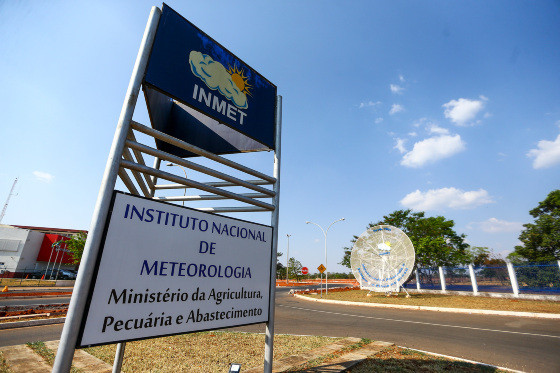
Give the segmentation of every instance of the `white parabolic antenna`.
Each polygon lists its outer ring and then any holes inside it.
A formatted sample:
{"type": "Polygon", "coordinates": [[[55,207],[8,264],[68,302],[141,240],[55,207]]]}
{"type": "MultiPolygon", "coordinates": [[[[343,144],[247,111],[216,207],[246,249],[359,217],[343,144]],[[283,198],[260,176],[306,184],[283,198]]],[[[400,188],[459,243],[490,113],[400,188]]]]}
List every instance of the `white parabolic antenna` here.
{"type": "Polygon", "coordinates": [[[354,276],[360,282],[360,287],[374,291],[399,291],[401,285],[407,281],[412,273],[415,262],[415,253],[413,244],[407,235],[401,229],[388,225],[379,225],[368,229],[360,236],[353,245],[350,262],[354,276]]]}

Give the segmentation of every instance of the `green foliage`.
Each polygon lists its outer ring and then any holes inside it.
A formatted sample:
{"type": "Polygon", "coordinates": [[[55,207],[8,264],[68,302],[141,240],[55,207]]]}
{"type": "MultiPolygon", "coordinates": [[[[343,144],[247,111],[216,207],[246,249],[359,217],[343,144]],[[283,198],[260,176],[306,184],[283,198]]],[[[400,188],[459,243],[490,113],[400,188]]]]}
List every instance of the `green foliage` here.
{"type": "Polygon", "coordinates": [[[514,252],[507,256],[513,263],[518,262],[527,261],[534,262],[560,260],[560,190],[554,190],[548,194],[545,200],[540,202],[538,206],[529,212],[535,219],[534,223],[523,224],[525,228],[519,236],[522,245],[516,246],[514,252]]]}
{"type": "Polygon", "coordinates": [[[285,279],[286,273],[286,267],[281,263],[279,259],[283,254],[284,253],[278,252],[277,253],[276,273],[276,278],[279,279],[285,279]]]}
{"type": "Polygon", "coordinates": [[[303,267],[301,263],[296,259],[294,257],[290,257],[288,263],[289,267],[288,272],[290,280],[291,279],[295,279],[298,281],[302,278],[301,271],[302,267],[303,267]]]}
{"type": "Polygon", "coordinates": [[[347,273],[333,272],[329,272],[328,274],[328,278],[331,279],[354,279],[354,275],[351,272],[347,273]]]}
{"type": "Polygon", "coordinates": [[[472,264],[476,267],[480,266],[485,265],[485,263],[491,259],[491,250],[487,247],[470,247],[466,249],[467,263],[472,264]]]}
{"type": "Polygon", "coordinates": [[[72,235],[69,240],[61,240],[56,242],[55,244],[64,244],[72,257],[74,264],[79,264],[81,260],[83,253],[87,237],[87,233],[79,232],[79,233],[72,235]]]}
{"type": "MultiPolygon", "coordinates": [[[[469,263],[470,258],[467,251],[469,246],[465,242],[465,234],[458,235],[454,230],[454,220],[447,220],[444,216],[426,217],[424,212],[413,212],[409,209],[406,210],[398,210],[386,216],[381,220],[375,223],[370,223],[366,229],[379,225],[391,225],[401,229],[406,233],[411,240],[415,248],[417,264],[423,267],[449,266],[469,263]]],[[[344,265],[350,268],[350,259],[352,247],[344,247],[344,256],[340,264],[344,265]]],[[[355,235],[352,244],[359,238],[355,235]]]]}
{"type": "Polygon", "coordinates": [[[478,280],[480,285],[486,282],[494,283],[498,283],[503,286],[508,286],[512,283],[510,281],[506,262],[502,258],[494,257],[490,257],[482,263],[479,271],[477,275],[478,280]]]}
{"type": "Polygon", "coordinates": [[[559,270],[557,262],[542,263],[542,262],[537,265],[527,265],[515,266],[515,270],[518,282],[521,287],[536,287],[540,288],[555,287],[560,287],[560,281],[559,270]]]}
{"type": "MultiPolygon", "coordinates": [[[[35,342],[28,342],[26,345],[36,353],[41,356],[42,359],[50,365],[52,366],[54,362],[56,354],[50,349],[46,346],[44,342],[40,341],[35,342]]],[[[72,365],[69,373],[83,373],[83,370],[77,368],[72,365]]]]}
{"type": "Polygon", "coordinates": [[[37,342],[28,342],[26,345],[43,358],[49,365],[53,364],[55,359],[55,355],[51,350],[47,348],[44,342],[40,341],[35,341],[37,342]]]}

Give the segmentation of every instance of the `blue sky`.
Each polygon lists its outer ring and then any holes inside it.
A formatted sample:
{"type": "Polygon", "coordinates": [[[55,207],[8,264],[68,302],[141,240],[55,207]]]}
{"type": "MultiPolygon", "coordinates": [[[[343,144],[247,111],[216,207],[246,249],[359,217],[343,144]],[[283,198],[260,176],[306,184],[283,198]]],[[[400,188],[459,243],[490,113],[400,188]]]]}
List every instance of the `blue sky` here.
{"type": "MultiPolygon", "coordinates": [[[[324,240],[319,228],[305,223],[308,219],[325,227],[342,216],[347,220],[332,226],[328,238],[328,262],[330,271],[341,270],[342,249],[369,224],[398,209],[409,208],[455,220],[457,233],[465,233],[470,245],[487,246],[504,256],[515,247],[522,225],[533,220],[527,212],[560,184],[560,3],[556,1],[375,2],[371,1],[193,2],[169,1],[169,5],[277,85],[283,100],[282,174],[279,251],[286,252],[287,234],[291,234],[289,253],[313,271],[324,259],[324,240]]],[[[136,55],[151,6],[161,4],[143,1],[48,2],[24,1],[0,1],[0,163],[0,200],[3,204],[16,177],[19,181],[2,223],[9,224],[88,229],[104,167],[136,55]]],[[[271,153],[233,157],[272,173],[271,153]]],[[[143,100],[139,100],[135,120],[149,125],[143,100]]],[[[239,216],[267,223],[269,217],[239,216]]]]}

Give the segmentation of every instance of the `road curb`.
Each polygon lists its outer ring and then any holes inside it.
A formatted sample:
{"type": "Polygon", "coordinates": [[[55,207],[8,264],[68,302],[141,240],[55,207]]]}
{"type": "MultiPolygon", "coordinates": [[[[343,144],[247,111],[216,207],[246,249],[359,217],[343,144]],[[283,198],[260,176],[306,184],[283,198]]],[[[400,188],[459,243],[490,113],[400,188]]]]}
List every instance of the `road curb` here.
{"type": "Polygon", "coordinates": [[[6,300],[19,299],[38,298],[54,298],[67,297],[71,297],[71,294],[65,294],[63,295],[41,295],[39,296],[35,295],[31,296],[27,295],[18,296],[14,296],[0,297],[0,300],[6,300]]]}
{"type": "Polygon", "coordinates": [[[391,304],[369,303],[356,302],[332,300],[316,299],[297,294],[293,294],[294,296],[304,300],[325,303],[359,306],[382,308],[394,308],[414,310],[421,310],[454,313],[477,314],[489,315],[510,316],[549,319],[560,319],[560,314],[549,314],[543,313],[523,312],[507,311],[485,310],[474,309],[454,308],[433,307],[425,306],[414,306],[391,304]]]}
{"type": "Polygon", "coordinates": [[[36,320],[22,321],[14,322],[0,323],[0,330],[17,328],[26,327],[46,325],[65,323],[65,317],[59,317],[61,318],[56,318],[36,320]]]}

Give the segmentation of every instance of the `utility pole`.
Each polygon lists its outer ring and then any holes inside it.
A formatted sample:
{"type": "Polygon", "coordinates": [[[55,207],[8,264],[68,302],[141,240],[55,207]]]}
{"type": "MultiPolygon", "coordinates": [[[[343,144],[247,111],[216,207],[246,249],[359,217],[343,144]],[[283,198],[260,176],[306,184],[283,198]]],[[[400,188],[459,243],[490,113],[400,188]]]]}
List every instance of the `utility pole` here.
{"type": "Polygon", "coordinates": [[[288,284],[289,278],[289,239],[291,235],[289,234],[287,234],[288,241],[287,252],[287,257],[286,274],[286,285],[288,284]]]}
{"type": "Polygon", "coordinates": [[[0,215],[0,224],[2,221],[6,211],[11,197],[14,193],[13,193],[17,182],[18,180],[18,178],[16,178],[13,183],[12,187],[8,196],[5,204],[0,215]]]}

